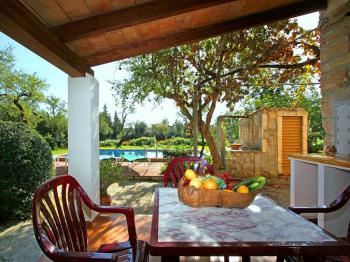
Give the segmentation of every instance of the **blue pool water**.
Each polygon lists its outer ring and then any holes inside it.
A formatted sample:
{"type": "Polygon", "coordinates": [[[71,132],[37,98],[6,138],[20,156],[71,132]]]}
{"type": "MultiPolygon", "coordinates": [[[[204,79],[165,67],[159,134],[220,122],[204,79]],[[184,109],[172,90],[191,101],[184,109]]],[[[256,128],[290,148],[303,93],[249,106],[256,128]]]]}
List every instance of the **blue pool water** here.
{"type": "Polygon", "coordinates": [[[118,149],[100,149],[99,152],[100,159],[104,159],[114,157],[119,157],[122,155],[128,155],[140,157],[151,158],[163,158],[163,154],[162,150],[157,150],[159,151],[153,150],[136,150],[132,149],[128,150],[118,149]]]}

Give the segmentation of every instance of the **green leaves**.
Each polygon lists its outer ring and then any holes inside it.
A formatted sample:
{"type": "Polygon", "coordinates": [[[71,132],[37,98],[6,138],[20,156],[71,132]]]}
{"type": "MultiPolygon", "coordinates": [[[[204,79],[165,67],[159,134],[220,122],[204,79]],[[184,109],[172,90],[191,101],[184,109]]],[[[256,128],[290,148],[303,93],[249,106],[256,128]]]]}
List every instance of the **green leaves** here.
{"type": "MultiPolygon", "coordinates": [[[[143,102],[150,98],[156,101],[166,98],[174,100],[176,104],[189,121],[193,121],[192,104],[194,97],[199,97],[199,103],[200,127],[208,126],[212,123],[212,118],[217,102],[226,103],[231,109],[238,102],[248,95],[253,93],[256,86],[273,87],[280,85],[298,77],[313,76],[319,72],[319,30],[306,31],[295,22],[286,20],[271,24],[238,31],[222,36],[209,39],[164,50],[158,52],[129,59],[122,61],[121,66],[129,71],[129,76],[121,81],[114,83],[113,88],[118,95],[133,97],[134,101],[143,102]]],[[[210,143],[209,147],[215,161],[219,161],[218,153],[214,143],[210,143]]],[[[206,132],[206,139],[212,140],[210,132],[206,132]]]]}
{"type": "Polygon", "coordinates": [[[13,219],[17,220],[27,218],[31,215],[31,203],[34,192],[37,187],[51,176],[53,172],[52,157],[50,148],[47,142],[35,131],[23,123],[6,122],[0,120],[0,176],[1,180],[0,187],[0,222],[13,219]]]}

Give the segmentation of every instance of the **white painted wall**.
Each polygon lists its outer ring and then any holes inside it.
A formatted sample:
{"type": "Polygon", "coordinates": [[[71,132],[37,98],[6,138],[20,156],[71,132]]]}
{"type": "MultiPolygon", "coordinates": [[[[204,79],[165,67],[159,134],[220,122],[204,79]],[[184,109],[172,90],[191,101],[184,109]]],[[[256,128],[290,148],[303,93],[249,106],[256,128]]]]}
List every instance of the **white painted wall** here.
{"type": "MultiPolygon", "coordinates": [[[[330,204],[342,190],[350,184],[350,169],[345,167],[339,167],[321,163],[316,161],[315,162],[304,160],[291,158],[291,206],[305,206],[309,207],[318,206],[322,206],[330,204]]],[[[317,218],[319,226],[325,229],[329,232],[339,237],[346,237],[350,214],[350,201],[338,211],[326,214],[318,214],[317,218]]],[[[309,214],[302,214],[303,216],[310,217],[314,217],[309,214]]]]}
{"type": "Polygon", "coordinates": [[[99,203],[99,82],[92,76],[88,74],[84,77],[68,77],[68,159],[69,163],[68,168],[68,173],[77,179],[86,192],[95,203],[99,203]]]}

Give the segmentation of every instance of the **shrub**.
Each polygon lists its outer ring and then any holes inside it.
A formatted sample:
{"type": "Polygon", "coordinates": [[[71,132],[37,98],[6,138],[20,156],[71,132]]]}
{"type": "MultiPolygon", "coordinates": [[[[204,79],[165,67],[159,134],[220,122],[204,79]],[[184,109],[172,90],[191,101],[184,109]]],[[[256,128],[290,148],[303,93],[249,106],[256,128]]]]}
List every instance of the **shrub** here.
{"type": "Polygon", "coordinates": [[[166,158],[171,158],[181,156],[191,156],[192,154],[193,153],[191,149],[187,149],[183,147],[174,147],[176,148],[172,149],[163,150],[163,157],[166,158]]]}
{"type": "Polygon", "coordinates": [[[100,147],[116,147],[117,143],[117,140],[113,140],[112,139],[108,140],[100,141],[100,147]]]}
{"type": "Polygon", "coordinates": [[[164,145],[177,146],[189,146],[193,145],[193,143],[192,139],[180,137],[172,137],[174,138],[167,139],[160,142],[160,144],[164,145]]]}
{"type": "Polygon", "coordinates": [[[23,219],[29,217],[31,213],[31,203],[33,195],[37,187],[46,180],[53,174],[52,156],[49,144],[36,131],[31,129],[26,125],[22,123],[0,121],[0,168],[1,176],[0,191],[0,222],[8,220],[14,220],[23,219]]]}
{"type": "Polygon", "coordinates": [[[157,141],[155,137],[139,137],[141,138],[134,139],[129,142],[130,145],[135,146],[155,146],[157,141]]]}
{"type": "Polygon", "coordinates": [[[122,166],[113,159],[112,160],[108,159],[109,160],[104,160],[100,161],[100,192],[101,196],[103,195],[107,195],[107,189],[111,184],[116,182],[123,187],[124,183],[125,185],[126,179],[122,171],[122,166]]]}

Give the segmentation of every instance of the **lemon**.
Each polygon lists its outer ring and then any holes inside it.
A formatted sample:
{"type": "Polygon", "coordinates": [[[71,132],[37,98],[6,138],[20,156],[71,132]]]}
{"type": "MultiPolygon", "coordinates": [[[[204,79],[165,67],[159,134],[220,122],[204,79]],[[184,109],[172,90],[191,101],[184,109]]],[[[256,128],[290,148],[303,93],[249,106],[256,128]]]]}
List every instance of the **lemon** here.
{"type": "Polygon", "coordinates": [[[238,187],[237,190],[238,193],[248,193],[249,192],[249,188],[247,186],[243,185],[242,185],[238,187]]]}
{"type": "Polygon", "coordinates": [[[197,178],[197,174],[192,170],[191,169],[187,169],[185,172],[185,178],[189,180],[193,180],[191,179],[197,178]]]}
{"type": "Polygon", "coordinates": [[[200,188],[202,184],[202,179],[200,178],[195,178],[191,180],[189,186],[192,186],[196,188],[200,188]]]}

